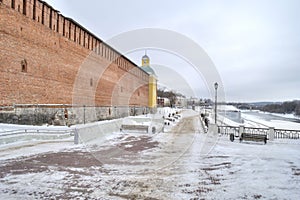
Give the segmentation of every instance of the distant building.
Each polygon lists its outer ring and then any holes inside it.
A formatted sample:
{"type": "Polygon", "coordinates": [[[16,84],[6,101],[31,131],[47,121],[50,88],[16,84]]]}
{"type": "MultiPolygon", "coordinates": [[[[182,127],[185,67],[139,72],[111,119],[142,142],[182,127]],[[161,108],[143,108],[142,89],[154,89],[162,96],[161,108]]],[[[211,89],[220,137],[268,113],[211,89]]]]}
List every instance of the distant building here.
{"type": "Polygon", "coordinates": [[[163,97],[157,97],[157,106],[160,107],[170,107],[171,106],[170,101],[170,99],[163,97]]]}

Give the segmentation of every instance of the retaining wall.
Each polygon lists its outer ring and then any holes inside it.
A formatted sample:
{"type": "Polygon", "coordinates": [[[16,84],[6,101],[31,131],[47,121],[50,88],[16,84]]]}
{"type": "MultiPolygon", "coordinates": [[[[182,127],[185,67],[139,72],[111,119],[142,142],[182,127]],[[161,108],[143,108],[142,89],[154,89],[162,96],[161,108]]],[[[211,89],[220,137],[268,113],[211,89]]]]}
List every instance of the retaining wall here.
{"type": "Polygon", "coordinates": [[[20,106],[18,107],[7,108],[6,110],[0,110],[0,123],[18,124],[29,125],[40,125],[44,124],[55,125],[68,125],[81,124],[98,121],[113,119],[123,118],[128,116],[132,116],[145,114],[149,112],[149,109],[146,107],[127,107],[129,106],[119,107],[114,106],[108,107],[72,107],[61,105],[57,105],[52,107],[52,108],[41,105],[37,105],[33,107],[20,106]]]}
{"type": "Polygon", "coordinates": [[[95,140],[99,139],[104,138],[115,132],[119,132],[122,122],[123,119],[115,119],[117,120],[106,121],[95,123],[88,125],[83,125],[75,127],[74,143],[77,144],[82,144],[95,140]]]}

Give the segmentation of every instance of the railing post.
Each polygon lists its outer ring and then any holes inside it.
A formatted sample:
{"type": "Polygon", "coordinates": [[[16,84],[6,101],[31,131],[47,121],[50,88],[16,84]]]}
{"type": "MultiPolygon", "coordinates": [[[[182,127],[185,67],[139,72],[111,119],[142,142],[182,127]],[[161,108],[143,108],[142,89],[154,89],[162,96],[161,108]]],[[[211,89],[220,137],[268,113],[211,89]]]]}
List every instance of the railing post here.
{"type": "Polygon", "coordinates": [[[75,127],[74,134],[74,144],[78,144],[79,142],[79,137],[77,129],[75,127]]]}
{"type": "Polygon", "coordinates": [[[239,128],[239,136],[240,138],[243,132],[244,134],[244,126],[240,125],[239,128]]]}
{"type": "Polygon", "coordinates": [[[275,136],[275,128],[273,127],[269,127],[269,140],[272,141],[274,140],[275,136]]]}
{"type": "Polygon", "coordinates": [[[215,124],[210,124],[208,127],[208,133],[213,135],[217,135],[218,133],[218,126],[215,124]]]}
{"type": "Polygon", "coordinates": [[[84,110],[83,115],[83,119],[84,125],[86,122],[86,121],[85,117],[86,119],[85,114],[86,107],[87,106],[83,105],[83,112],[84,110]]]}

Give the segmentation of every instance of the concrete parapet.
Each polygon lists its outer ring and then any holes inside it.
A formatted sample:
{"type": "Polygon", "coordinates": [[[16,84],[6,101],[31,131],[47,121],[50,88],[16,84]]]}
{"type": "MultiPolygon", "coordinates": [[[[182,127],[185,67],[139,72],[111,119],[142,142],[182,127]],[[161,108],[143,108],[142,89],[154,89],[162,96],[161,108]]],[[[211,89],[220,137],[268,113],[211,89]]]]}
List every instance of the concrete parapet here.
{"type": "Polygon", "coordinates": [[[213,135],[217,135],[218,133],[218,126],[215,124],[210,124],[208,128],[208,133],[213,135]]]}
{"type": "Polygon", "coordinates": [[[75,128],[74,143],[77,144],[81,144],[85,143],[102,138],[111,134],[114,132],[119,132],[122,123],[122,119],[115,119],[117,120],[104,121],[96,123],[84,125],[79,125],[75,128]]]}

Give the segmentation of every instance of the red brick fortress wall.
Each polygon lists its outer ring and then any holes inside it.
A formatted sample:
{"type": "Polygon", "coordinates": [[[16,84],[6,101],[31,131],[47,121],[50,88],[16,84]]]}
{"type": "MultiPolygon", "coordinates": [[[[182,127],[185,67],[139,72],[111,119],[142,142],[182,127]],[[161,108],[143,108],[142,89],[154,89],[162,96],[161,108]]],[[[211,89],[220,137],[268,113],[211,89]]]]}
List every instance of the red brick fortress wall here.
{"type": "Polygon", "coordinates": [[[147,112],[148,100],[148,86],[149,78],[148,74],[103,41],[72,19],[65,17],[45,2],[37,0],[0,0],[0,122],[38,124],[51,120],[68,110],[71,123],[81,123],[98,120],[122,117],[132,114],[141,114],[147,112]]]}
{"type": "Polygon", "coordinates": [[[121,55],[83,27],[73,20],[65,17],[46,3],[38,0],[2,0],[0,3],[0,51],[1,55],[0,60],[0,105],[27,104],[80,104],[84,105],[89,104],[97,106],[120,106],[129,105],[148,106],[148,74],[143,71],[125,57],[121,55]],[[84,82],[82,87],[75,85],[79,73],[84,75],[79,80],[84,82]],[[95,68],[100,69],[104,72],[99,76],[95,76],[95,68]],[[84,65],[90,65],[86,67],[82,70],[84,65]],[[117,100],[111,99],[118,96],[117,100]]]}

